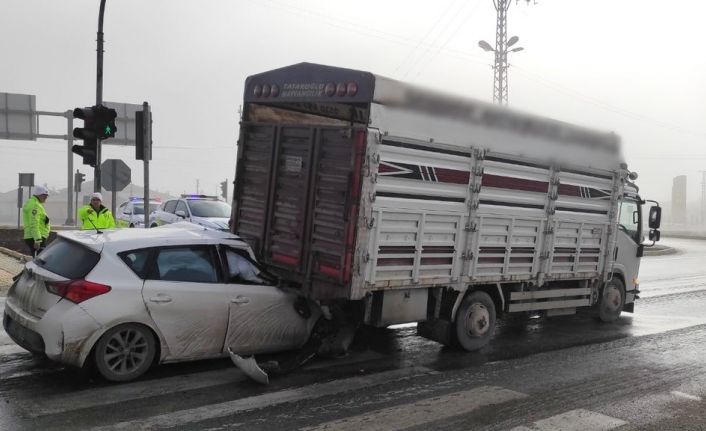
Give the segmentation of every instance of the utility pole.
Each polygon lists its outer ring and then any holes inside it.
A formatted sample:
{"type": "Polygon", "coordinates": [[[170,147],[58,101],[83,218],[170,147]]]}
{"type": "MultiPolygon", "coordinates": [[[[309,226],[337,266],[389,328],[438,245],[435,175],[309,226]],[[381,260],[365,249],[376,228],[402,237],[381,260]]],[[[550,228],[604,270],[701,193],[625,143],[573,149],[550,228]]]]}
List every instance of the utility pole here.
{"type": "Polygon", "coordinates": [[[701,217],[698,218],[701,223],[701,227],[702,226],[706,225],[706,171],[701,171],[701,217]]]}
{"type": "MultiPolygon", "coordinates": [[[[507,13],[512,1],[513,0],[492,0],[496,11],[496,42],[494,48],[484,41],[479,41],[479,46],[485,50],[494,52],[494,65],[493,102],[497,104],[508,105],[508,76],[507,71],[509,66],[508,61],[508,52],[515,52],[523,50],[520,46],[507,51],[511,46],[519,40],[518,36],[513,36],[508,43],[507,30],[507,13]]],[[[531,0],[525,0],[528,5],[531,0]]],[[[520,0],[515,0],[516,4],[520,0]]]]}
{"type": "MultiPolygon", "coordinates": [[[[103,95],[102,93],[103,81],[103,20],[106,0],[101,0],[100,5],[97,38],[97,70],[96,93],[96,106],[101,106],[103,95]]],[[[102,153],[101,149],[102,145],[101,139],[97,139],[96,150],[96,165],[94,169],[94,192],[101,192],[101,169],[102,153]]]]}

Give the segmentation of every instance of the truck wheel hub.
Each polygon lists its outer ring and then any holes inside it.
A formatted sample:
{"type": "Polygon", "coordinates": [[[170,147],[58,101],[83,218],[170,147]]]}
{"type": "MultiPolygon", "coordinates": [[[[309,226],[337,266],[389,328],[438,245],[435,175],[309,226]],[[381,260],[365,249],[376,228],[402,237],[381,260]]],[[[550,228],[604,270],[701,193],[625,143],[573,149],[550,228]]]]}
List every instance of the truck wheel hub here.
{"type": "Polygon", "coordinates": [[[489,325],[490,315],[486,307],[481,304],[477,303],[472,305],[466,320],[466,328],[468,333],[473,336],[482,336],[488,331],[489,325]]]}

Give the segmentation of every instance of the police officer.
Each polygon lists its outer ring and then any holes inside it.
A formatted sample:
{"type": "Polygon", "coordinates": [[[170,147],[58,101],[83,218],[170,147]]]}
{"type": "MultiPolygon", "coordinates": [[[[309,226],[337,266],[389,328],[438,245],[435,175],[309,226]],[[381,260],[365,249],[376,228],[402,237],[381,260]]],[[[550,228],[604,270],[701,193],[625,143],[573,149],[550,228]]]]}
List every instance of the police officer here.
{"type": "Polygon", "coordinates": [[[97,192],[91,195],[90,203],[78,209],[78,216],[81,223],[81,230],[87,230],[104,229],[116,227],[114,218],[110,210],[102,205],[102,194],[97,192]]]}
{"type": "Polygon", "coordinates": [[[46,245],[49,234],[51,230],[50,221],[46,214],[43,204],[47,199],[49,194],[47,189],[40,185],[34,188],[34,193],[24,205],[22,209],[23,214],[24,234],[23,238],[29,250],[30,255],[34,256],[43,250],[46,245]]]}

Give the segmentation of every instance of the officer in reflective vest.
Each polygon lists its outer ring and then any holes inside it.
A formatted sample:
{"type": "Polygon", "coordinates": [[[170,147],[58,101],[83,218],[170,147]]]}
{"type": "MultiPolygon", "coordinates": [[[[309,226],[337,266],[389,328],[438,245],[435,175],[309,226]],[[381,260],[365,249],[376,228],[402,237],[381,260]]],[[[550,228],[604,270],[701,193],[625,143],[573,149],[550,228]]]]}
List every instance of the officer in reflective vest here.
{"type": "Polygon", "coordinates": [[[91,230],[115,228],[115,221],[111,212],[109,209],[102,205],[102,195],[98,192],[91,194],[90,203],[78,209],[78,217],[81,222],[81,230],[91,230]]]}
{"type": "Polygon", "coordinates": [[[39,185],[34,188],[33,196],[24,204],[22,211],[23,215],[24,235],[23,237],[31,255],[34,256],[43,250],[46,245],[49,234],[51,230],[50,221],[46,214],[43,204],[47,199],[49,194],[45,187],[39,185]]]}

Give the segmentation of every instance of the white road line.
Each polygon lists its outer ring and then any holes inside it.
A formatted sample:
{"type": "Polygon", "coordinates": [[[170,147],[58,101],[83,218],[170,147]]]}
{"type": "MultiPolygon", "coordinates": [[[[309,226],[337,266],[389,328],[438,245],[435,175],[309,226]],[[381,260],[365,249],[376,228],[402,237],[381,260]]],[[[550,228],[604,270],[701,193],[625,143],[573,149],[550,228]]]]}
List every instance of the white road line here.
{"type": "Polygon", "coordinates": [[[345,379],[336,380],[329,382],[309,385],[304,387],[291,389],[240,399],[165,414],[94,428],[93,431],[116,430],[153,430],[171,428],[186,424],[230,416],[239,412],[308,399],[314,399],[354,390],[364,389],[393,381],[425,374],[432,374],[437,372],[424,367],[411,367],[345,379]]]}
{"type": "Polygon", "coordinates": [[[695,401],[701,401],[703,397],[692,395],[677,391],[672,391],[671,394],[679,397],[695,401]]]}
{"type": "Polygon", "coordinates": [[[527,397],[525,394],[498,387],[488,386],[482,386],[473,389],[425,399],[415,402],[387,408],[359,415],[324,423],[314,427],[302,428],[302,431],[313,431],[334,430],[338,431],[381,430],[396,430],[429,423],[443,419],[468,413],[481,407],[498,404],[527,397]]]}
{"type": "Polygon", "coordinates": [[[13,342],[13,344],[1,345],[0,346],[0,356],[17,354],[20,353],[29,353],[29,352],[13,342]]]}
{"type": "Polygon", "coordinates": [[[226,369],[189,374],[161,379],[142,381],[92,389],[40,398],[35,398],[15,401],[29,417],[36,417],[59,413],[141,399],[226,384],[235,384],[249,379],[241,372],[234,367],[226,369]]]}
{"type": "Polygon", "coordinates": [[[625,421],[598,413],[582,409],[576,409],[548,418],[535,422],[529,427],[523,426],[514,428],[510,431],[605,431],[627,424],[625,421]]]}

